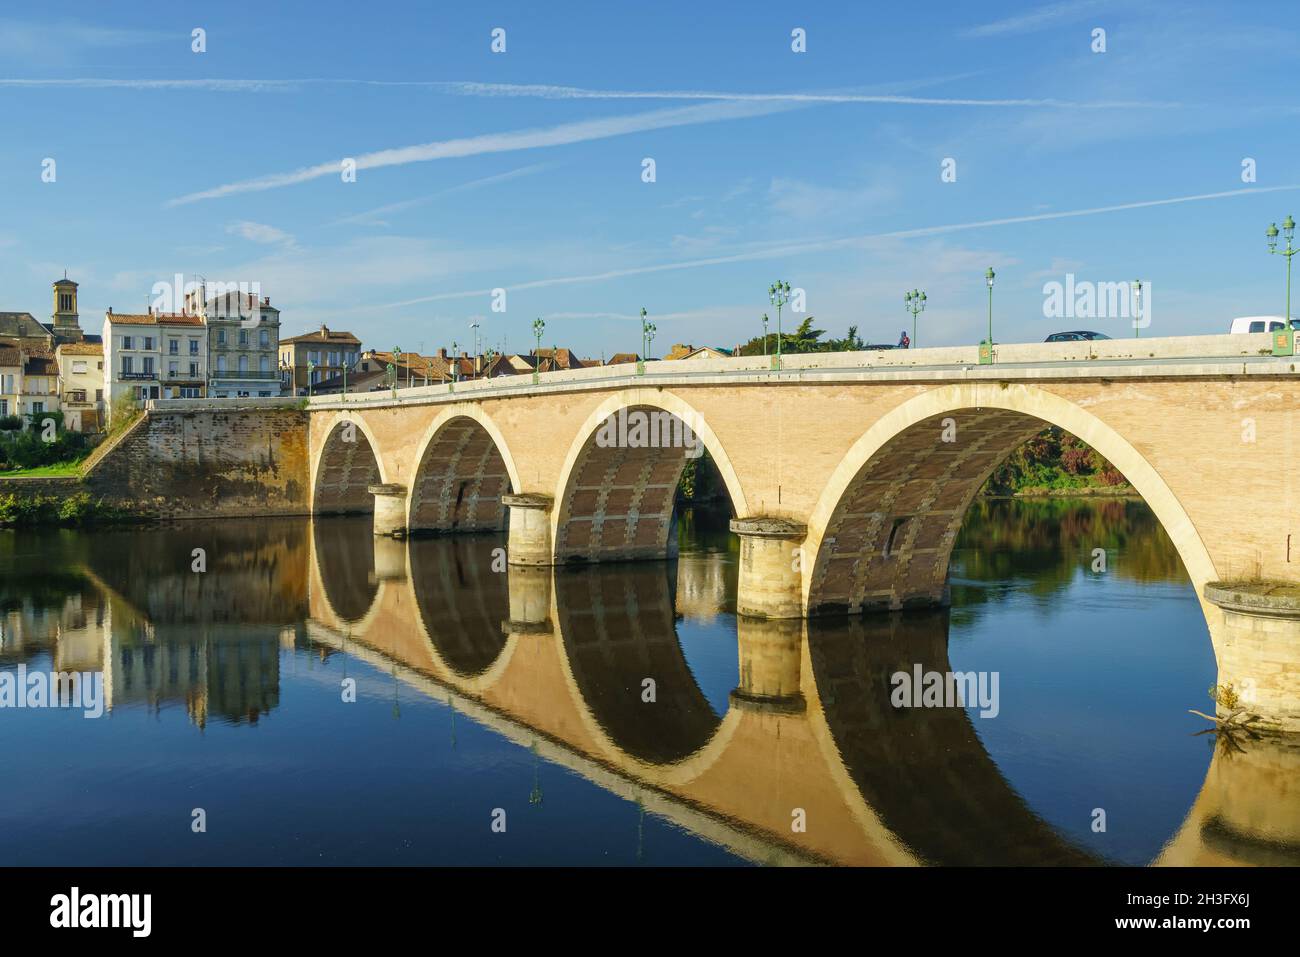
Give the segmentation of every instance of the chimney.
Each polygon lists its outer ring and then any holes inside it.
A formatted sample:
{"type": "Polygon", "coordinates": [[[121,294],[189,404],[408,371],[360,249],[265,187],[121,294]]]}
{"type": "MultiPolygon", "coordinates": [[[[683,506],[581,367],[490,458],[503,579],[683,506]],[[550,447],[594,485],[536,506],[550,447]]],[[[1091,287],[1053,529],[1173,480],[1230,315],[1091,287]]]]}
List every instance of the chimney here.
{"type": "MultiPolygon", "coordinates": [[[[323,337],[328,338],[329,332],[328,327],[323,323],[320,328],[320,332],[323,337]]],[[[267,303],[269,306],[269,299],[267,303]]]]}
{"type": "Polygon", "coordinates": [[[445,347],[438,349],[437,356],[441,359],[447,359],[447,351],[445,347]]]}

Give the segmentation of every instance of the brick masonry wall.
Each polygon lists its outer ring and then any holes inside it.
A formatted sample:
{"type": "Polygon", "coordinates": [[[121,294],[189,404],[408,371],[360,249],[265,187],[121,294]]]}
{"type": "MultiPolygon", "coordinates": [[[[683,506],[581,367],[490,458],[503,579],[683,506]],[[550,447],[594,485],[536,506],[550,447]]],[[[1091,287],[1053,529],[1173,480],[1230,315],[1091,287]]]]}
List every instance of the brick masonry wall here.
{"type": "Polygon", "coordinates": [[[153,410],[141,427],[135,429],[97,463],[82,480],[89,492],[139,514],[164,518],[224,517],[307,514],[309,506],[306,412],[290,408],[230,409],[212,410],[153,410]]]}

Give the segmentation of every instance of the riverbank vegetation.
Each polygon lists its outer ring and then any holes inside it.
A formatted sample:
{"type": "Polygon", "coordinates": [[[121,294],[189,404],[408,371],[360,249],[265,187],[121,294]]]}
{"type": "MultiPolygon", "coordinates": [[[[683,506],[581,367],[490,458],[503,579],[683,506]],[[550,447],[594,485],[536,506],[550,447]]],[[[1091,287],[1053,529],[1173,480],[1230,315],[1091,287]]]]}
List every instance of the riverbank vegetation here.
{"type": "Polygon", "coordinates": [[[27,495],[0,492],[0,527],[19,526],[62,526],[79,527],[125,521],[131,518],[124,510],[94,497],[85,490],[64,496],[39,494],[27,495]]]}
{"type": "Polygon", "coordinates": [[[1071,434],[1053,426],[1047,428],[1024,444],[994,470],[980,492],[987,496],[1116,495],[1130,495],[1134,493],[1124,476],[1094,449],[1071,434]]]}
{"type": "Polygon", "coordinates": [[[0,417],[0,476],[76,474],[76,468],[92,448],[91,437],[83,433],[65,430],[62,411],[29,415],[27,422],[15,415],[0,417]],[[64,471],[43,471],[48,469],[60,469],[64,471]]]}

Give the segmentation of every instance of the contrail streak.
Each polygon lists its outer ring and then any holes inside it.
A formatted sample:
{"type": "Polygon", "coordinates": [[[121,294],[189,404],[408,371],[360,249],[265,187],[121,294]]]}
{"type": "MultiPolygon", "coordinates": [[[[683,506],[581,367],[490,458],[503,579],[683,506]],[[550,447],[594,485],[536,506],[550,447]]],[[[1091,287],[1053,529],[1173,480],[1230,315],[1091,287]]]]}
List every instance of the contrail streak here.
{"type": "MultiPolygon", "coordinates": [[[[924,227],[834,239],[776,245],[737,254],[623,269],[583,275],[534,280],[502,287],[512,291],[596,282],[632,276],[742,262],[766,260],[850,247],[881,240],[911,238],[1001,226],[1096,215],[1122,211],[1217,199],[1300,189],[1300,184],[1259,187],[1054,212],[924,227]]],[[[491,295],[491,288],[434,295],[385,304],[377,308],[397,308],[431,302],[491,295]]]]}

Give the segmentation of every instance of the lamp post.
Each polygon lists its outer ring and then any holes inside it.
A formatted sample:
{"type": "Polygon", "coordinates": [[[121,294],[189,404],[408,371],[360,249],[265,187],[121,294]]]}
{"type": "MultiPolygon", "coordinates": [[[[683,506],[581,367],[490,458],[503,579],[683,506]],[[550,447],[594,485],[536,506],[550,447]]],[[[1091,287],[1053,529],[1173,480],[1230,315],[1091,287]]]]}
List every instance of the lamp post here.
{"type": "Polygon", "coordinates": [[[905,310],[911,313],[913,320],[912,348],[916,348],[917,340],[917,315],[925,310],[926,304],[926,292],[915,290],[905,293],[905,310]]]}
{"type": "Polygon", "coordinates": [[[780,370],[782,365],[782,333],[781,318],[783,306],[789,301],[791,288],[788,282],[778,280],[769,286],[769,301],[776,306],[778,313],[778,326],[776,346],[775,369],[780,370]]]}
{"type": "Polygon", "coordinates": [[[642,338],[642,345],[637,365],[639,374],[644,374],[647,355],[656,330],[655,325],[647,320],[647,311],[643,306],[640,311],[642,338]]]}
{"type": "Polygon", "coordinates": [[[1293,245],[1295,222],[1289,214],[1282,224],[1282,233],[1286,241],[1285,249],[1277,249],[1279,231],[1276,224],[1270,224],[1266,233],[1270,254],[1283,255],[1286,261],[1287,275],[1286,309],[1284,315],[1282,334],[1273,337],[1273,355],[1292,355],[1294,350],[1294,331],[1291,325],[1291,309],[1290,305],[1291,283],[1291,259],[1300,249],[1293,245]]]}
{"type": "Polygon", "coordinates": [[[491,366],[496,354],[493,349],[489,347],[487,350],[485,357],[485,362],[483,370],[483,374],[487,379],[490,386],[491,376],[491,366]]]}
{"type": "Polygon", "coordinates": [[[393,398],[397,399],[398,381],[398,370],[401,359],[401,350],[400,346],[394,346],[392,352],[393,360],[390,366],[392,378],[393,398]]]}
{"type": "Polygon", "coordinates": [[[316,365],[310,358],[307,364],[308,380],[308,397],[311,398],[313,393],[313,376],[316,365]]]}
{"type": "Polygon", "coordinates": [[[1140,331],[1141,327],[1140,320],[1141,315],[1143,286],[1140,279],[1135,279],[1132,283],[1134,310],[1134,322],[1135,338],[1140,338],[1140,331]]]}
{"type": "Polygon", "coordinates": [[[452,378],[453,384],[458,381],[459,361],[457,354],[458,344],[455,340],[452,341],[451,362],[452,378]]]}
{"type": "Polygon", "coordinates": [[[768,348],[767,344],[769,317],[765,312],[762,316],[763,334],[763,355],[766,357],[768,353],[768,348]]]}
{"type": "Polygon", "coordinates": [[[541,336],[545,328],[545,323],[543,319],[539,317],[534,320],[532,327],[535,340],[533,378],[534,385],[538,383],[541,357],[540,356],[540,342],[541,336]]]}
{"type": "Polygon", "coordinates": [[[477,320],[471,323],[471,327],[473,336],[473,348],[476,358],[479,354],[480,346],[478,331],[480,324],[477,320]]]}
{"type": "Polygon", "coordinates": [[[993,360],[992,299],[995,273],[991,265],[987,270],[985,276],[988,289],[988,335],[986,340],[980,347],[979,364],[991,364],[993,360]]]}

